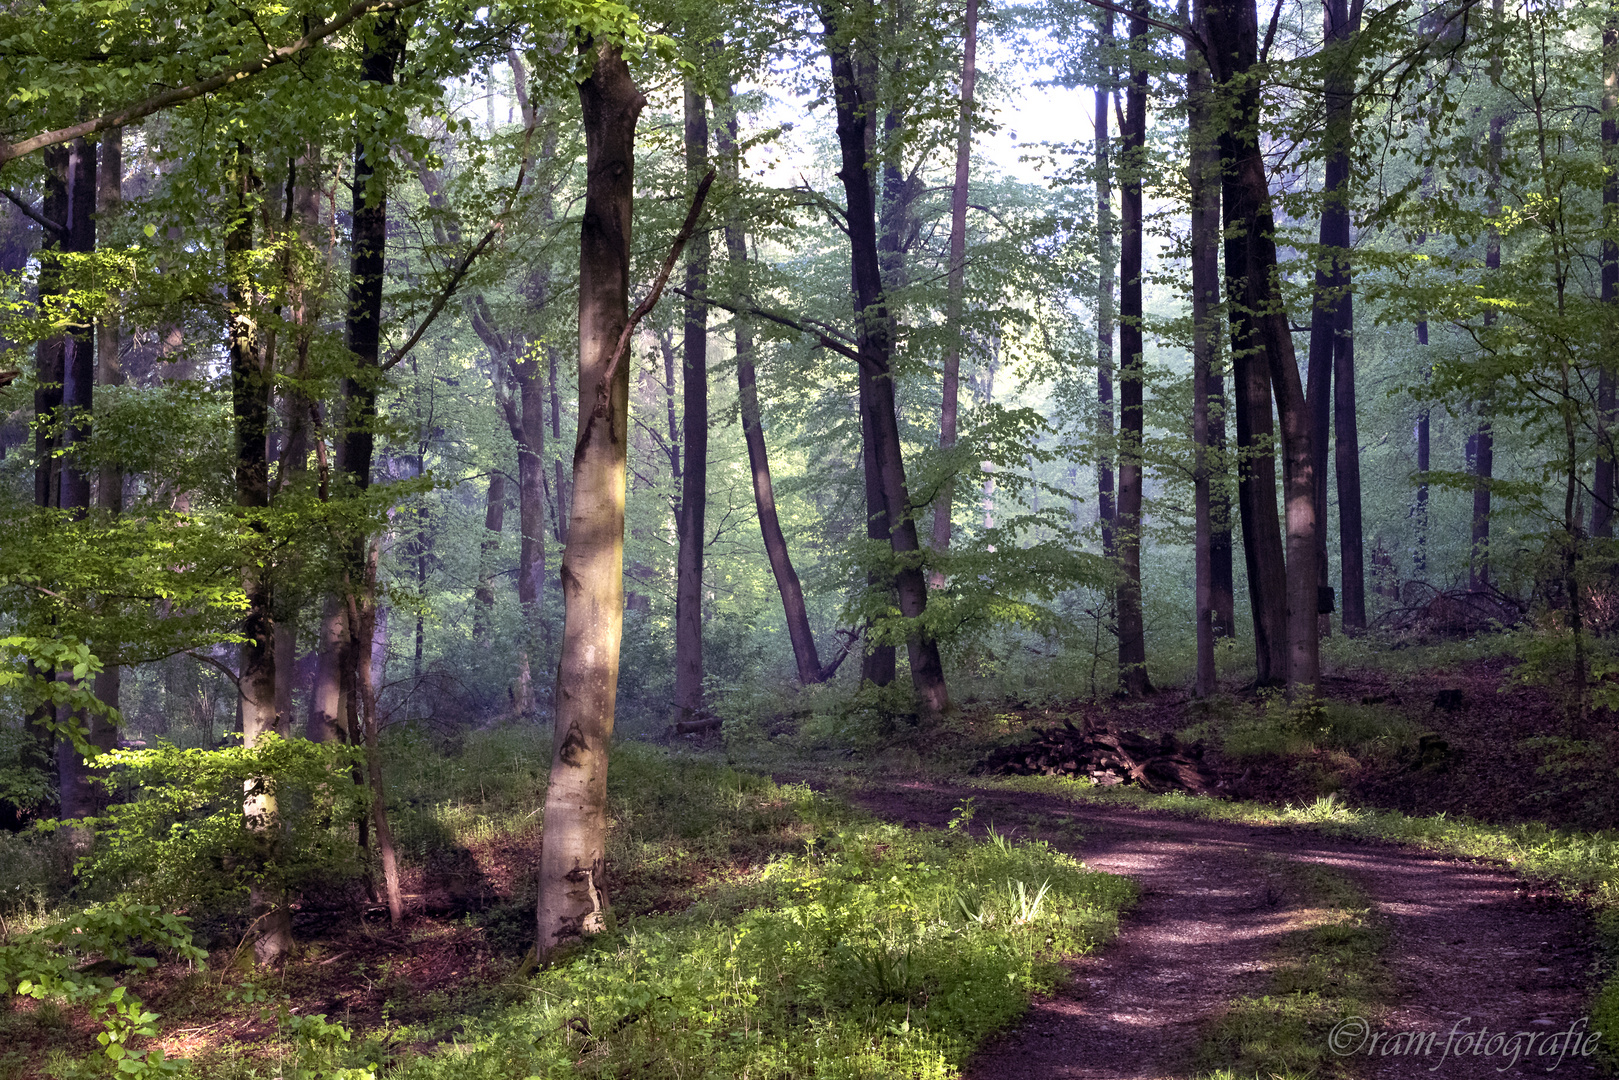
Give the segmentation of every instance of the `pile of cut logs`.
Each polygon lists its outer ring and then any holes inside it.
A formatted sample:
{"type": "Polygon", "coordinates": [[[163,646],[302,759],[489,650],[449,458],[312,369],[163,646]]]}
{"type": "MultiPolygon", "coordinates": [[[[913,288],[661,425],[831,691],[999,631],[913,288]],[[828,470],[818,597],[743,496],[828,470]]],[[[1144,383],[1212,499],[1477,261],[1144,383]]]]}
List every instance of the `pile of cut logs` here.
{"type": "Polygon", "coordinates": [[[979,772],[1018,775],[1053,775],[1086,778],[1105,786],[1131,782],[1155,794],[1176,789],[1198,794],[1215,791],[1216,777],[1202,761],[1202,743],[1186,746],[1167,733],[1155,740],[1134,732],[1120,732],[1108,727],[1079,729],[1065,719],[1062,728],[1040,729],[1034,739],[995,751],[979,765],[979,772]]]}

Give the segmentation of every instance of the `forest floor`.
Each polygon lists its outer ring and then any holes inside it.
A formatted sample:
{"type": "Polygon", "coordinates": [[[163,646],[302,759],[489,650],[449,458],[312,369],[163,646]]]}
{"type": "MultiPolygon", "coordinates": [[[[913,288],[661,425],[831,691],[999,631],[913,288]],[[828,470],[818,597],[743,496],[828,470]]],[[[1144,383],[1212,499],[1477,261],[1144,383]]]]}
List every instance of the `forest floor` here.
{"type": "MultiPolygon", "coordinates": [[[[1552,1036],[1584,1021],[1605,971],[1591,909],[1572,890],[1486,864],[1316,829],[1131,806],[1126,789],[1097,800],[1058,787],[1017,789],[969,774],[988,750],[1067,719],[1201,740],[1224,791],[1253,805],[1359,807],[1586,830],[1613,827],[1616,784],[1606,745],[1571,736],[1554,693],[1515,681],[1503,659],[1474,659],[1440,669],[1340,670],[1325,678],[1326,709],[1301,719],[1277,699],[1226,697],[1209,706],[1168,690],[1141,702],[970,702],[925,759],[904,748],[904,733],[858,762],[780,724],[778,738],[733,759],[741,766],[828,788],[878,818],[910,827],[942,828],[971,808],[970,831],[1037,841],[1137,883],[1141,894],[1111,945],[1065,963],[1072,977],[972,1058],[968,1078],[1134,1078],[1465,1077],[1555,1072],[1585,1076],[1598,1066],[1582,1038],[1555,1060],[1542,1053],[1552,1036]],[[1473,1054],[1478,1031],[1537,1034],[1536,1048],[1514,1059],[1508,1042],[1473,1054]]],[[[355,1032],[354,1059],[417,1068],[534,993],[517,971],[530,940],[548,732],[529,728],[484,732],[442,752],[399,747],[394,789],[406,862],[407,924],[398,930],[354,887],[306,898],[294,920],[303,951],[276,973],[256,973],[222,926],[205,972],[168,963],[143,982],[140,996],[163,1017],[158,1041],[170,1055],[192,1058],[187,1077],[238,1080],[281,1065],[289,1017],[326,1015],[355,1032]],[[270,988],[281,1015],[243,1004],[242,990],[270,988]]],[[[614,907],[624,915],[740,910],[755,902],[761,870],[815,833],[775,791],[753,791],[715,761],[717,743],[694,741],[671,768],[653,751],[615,755],[614,907]],[[711,770],[698,793],[679,760],[711,770]]],[[[68,1075],[92,1048],[97,1026],[79,1011],[21,1001],[0,1012],[0,1080],[68,1075]]]]}
{"type": "Polygon", "coordinates": [[[1287,951],[1283,939],[1297,930],[1296,914],[1310,902],[1290,889],[1276,862],[1328,867],[1360,886],[1390,938],[1379,959],[1382,992],[1365,1018],[1368,1032],[1438,1032],[1430,1052],[1372,1056],[1352,1024],[1339,1034],[1344,1055],[1335,1060],[1319,1030],[1316,1066],[1357,1076],[1472,1077],[1561,1073],[1587,1076],[1597,1068],[1593,1057],[1525,1055],[1512,1067],[1510,1054],[1444,1054],[1448,1032],[1558,1033],[1584,1018],[1592,990],[1595,954],[1589,913],[1550,890],[1494,868],[1412,852],[1395,845],[1326,839],[1307,830],[1205,821],[1123,807],[1080,803],[1054,796],[917,781],[869,788],[852,796],[859,805],[881,816],[915,826],[942,827],[962,800],[976,797],[978,819],[1006,832],[1043,839],[1083,860],[1088,868],[1128,876],[1141,886],[1141,900],[1123,921],[1119,939],[1106,949],[1070,963],[1072,978],[1058,994],[1036,1002],[1025,1019],[979,1052],[967,1075],[978,1080],[1147,1080],[1195,1075],[1208,1030],[1236,1001],[1262,995],[1287,951]]]}

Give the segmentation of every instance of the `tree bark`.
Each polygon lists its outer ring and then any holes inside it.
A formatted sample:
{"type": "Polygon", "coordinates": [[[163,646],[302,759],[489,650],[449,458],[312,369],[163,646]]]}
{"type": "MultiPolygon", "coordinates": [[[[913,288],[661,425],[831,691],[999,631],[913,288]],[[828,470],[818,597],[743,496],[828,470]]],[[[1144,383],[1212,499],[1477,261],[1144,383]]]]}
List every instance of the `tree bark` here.
{"type": "Polygon", "coordinates": [[[371,795],[371,816],[383,869],[386,900],[392,926],[396,928],[403,923],[403,898],[396,851],[387,812],[385,787],[381,766],[376,682],[373,664],[378,614],[376,592],[378,545],[374,541],[369,545],[362,584],[350,615],[356,625],[357,674],[363,720],[367,772],[371,795]]]}
{"type": "Polygon", "coordinates": [[[1142,512],[1144,473],[1144,366],[1142,273],[1144,248],[1142,195],[1145,148],[1147,74],[1144,55],[1148,30],[1145,0],[1133,0],[1129,22],[1130,67],[1121,151],[1121,246],[1119,339],[1120,349],[1120,400],[1117,543],[1119,568],[1116,592],[1119,682],[1120,693],[1135,698],[1153,690],[1147,674],[1141,570],[1142,512]]]}
{"type": "MultiPolygon", "coordinates": [[[[766,443],[763,435],[751,327],[740,315],[732,322],[738,378],[739,408],[762,539],[782,602],[799,681],[803,685],[822,682],[826,677],[819,658],[799,578],[793,566],[777,512],[766,443]]],[[[724,100],[716,103],[717,117],[723,121],[716,131],[717,145],[727,180],[736,184],[740,170],[737,123],[728,87],[724,100]]],[[[741,213],[733,204],[724,226],[728,260],[738,274],[746,270],[747,248],[741,213]]]]}
{"type": "Polygon", "coordinates": [[[572,509],[562,567],[565,621],[557,684],[554,753],[545,807],[537,915],[537,955],[544,962],[561,946],[604,929],[608,903],[605,878],[606,782],[623,622],[623,553],[629,364],[612,360],[627,320],[635,129],[644,101],[617,46],[597,44],[593,72],[579,87],[586,141],[586,198],[582,225],[579,297],[579,428],[574,455],[572,509]]]}
{"type": "Polygon", "coordinates": [[[862,369],[870,373],[867,401],[872,448],[888,520],[890,545],[898,563],[895,584],[901,615],[918,622],[909,646],[912,681],[923,711],[933,715],[942,714],[950,704],[938,645],[922,623],[927,601],[927,583],[920,562],[920,546],[907,492],[890,358],[890,324],[881,276],[876,229],[876,214],[865,137],[871,119],[856,82],[847,44],[840,42],[835,15],[829,7],[821,8],[833,84],[842,167],[839,174],[845,190],[855,297],[858,348],[862,369]]]}
{"type": "MultiPolygon", "coordinates": [[[[61,460],[56,505],[80,519],[88,513],[92,494],[91,476],[81,455],[91,436],[90,418],[94,407],[94,385],[97,377],[96,340],[89,314],[73,307],[73,321],[63,339],[61,460]]],[[[92,254],[96,248],[97,170],[96,148],[82,138],[69,145],[66,178],[66,215],[58,220],[66,229],[62,250],[74,254],[92,254]]],[[[59,740],[56,749],[61,817],[71,819],[93,815],[98,808],[97,786],[91,779],[82,757],[71,741],[59,740]]],[[[78,715],[75,719],[93,736],[92,743],[111,744],[117,737],[103,717],[78,715]]],[[[90,836],[86,830],[75,830],[74,844],[87,844],[90,836]]]]}
{"type": "Polygon", "coordinates": [[[504,524],[506,474],[497,468],[491,471],[488,484],[484,525],[486,534],[480,543],[480,568],[479,583],[475,591],[473,639],[480,643],[487,643],[494,605],[493,574],[504,524]]]}
{"type": "MultiPolygon", "coordinates": [[[[119,212],[122,202],[122,128],[113,128],[102,134],[97,180],[97,220],[102,226],[119,212]]],[[[108,313],[98,320],[96,346],[97,386],[120,387],[125,383],[121,354],[122,336],[120,321],[116,313],[108,313]]],[[[96,505],[112,515],[122,514],[124,505],[124,473],[116,463],[106,462],[101,467],[97,485],[96,505]]],[[[95,693],[99,701],[114,709],[119,707],[121,691],[121,666],[108,662],[95,679],[95,693]]],[[[103,714],[90,717],[89,742],[103,750],[116,749],[118,738],[117,728],[103,714]]],[[[102,800],[98,792],[98,807],[102,800]]]]}
{"type": "Polygon", "coordinates": [[[1222,382],[1218,369],[1220,159],[1213,129],[1211,87],[1207,66],[1193,48],[1187,47],[1187,79],[1193,342],[1193,401],[1196,654],[1194,695],[1205,698],[1217,692],[1215,645],[1219,615],[1215,593],[1213,502],[1212,498],[1211,389],[1222,382]]]}
{"type": "MultiPolygon", "coordinates": [[[[1603,191],[1604,238],[1602,242],[1600,300],[1605,306],[1619,305],[1619,240],[1614,239],[1619,223],[1619,12],[1612,8],[1603,30],[1603,79],[1601,138],[1605,172],[1603,191]]],[[[1612,432],[1619,415],[1619,404],[1616,400],[1615,363],[1619,363],[1619,314],[1610,314],[1606,322],[1605,363],[1600,364],[1598,388],[1598,450],[1593,489],[1592,536],[1612,538],[1615,494],[1615,453],[1612,432]]]]}
{"type": "MultiPolygon", "coordinates": [[[[266,367],[256,325],[250,255],[253,249],[252,215],[248,200],[256,183],[247,149],[239,146],[232,168],[233,205],[225,239],[232,401],[235,436],[235,497],[252,531],[265,541],[267,531],[263,516],[270,503],[267,445],[273,379],[266,367]]],[[[274,621],[269,573],[256,557],[244,567],[242,577],[246,606],[238,664],[238,699],[244,747],[251,749],[269,734],[286,734],[275,704],[274,621]]],[[[257,930],[253,951],[261,964],[276,963],[293,947],[291,916],[285,895],[275,886],[261,881],[251,887],[250,906],[257,930]]],[[[271,862],[281,834],[274,792],[259,781],[250,783],[243,811],[259,839],[261,858],[271,862]]]]}
{"type": "MultiPolygon", "coordinates": [[[[952,196],[945,324],[950,337],[943,360],[941,416],[939,446],[946,453],[955,446],[958,434],[958,408],[965,272],[967,216],[972,142],[972,116],[976,77],[976,50],[979,0],[967,0],[963,34],[963,59],[960,114],[958,120],[955,175],[952,196]]],[[[952,532],[952,514],[955,485],[953,474],[945,480],[936,500],[932,528],[932,547],[939,553],[947,552],[952,532]]],[[[943,587],[943,571],[935,570],[933,586],[943,587]]]]}
{"type": "MultiPolygon", "coordinates": [[[[363,136],[356,140],[353,158],[353,202],[349,297],[345,325],[345,343],[352,368],[342,377],[343,426],[336,456],[337,470],[350,494],[368,489],[374,451],[380,369],[381,315],[385,269],[388,193],[385,173],[379,174],[374,156],[382,150],[363,136]]],[[[331,739],[347,729],[351,742],[362,721],[356,710],[340,705],[341,701],[358,701],[357,654],[342,626],[347,614],[348,594],[360,585],[369,537],[355,534],[343,540],[342,594],[329,597],[323,617],[323,650],[319,661],[310,722],[312,738],[331,739]]],[[[392,86],[396,67],[405,47],[405,27],[396,14],[389,14],[367,35],[361,61],[361,80],[392,86]]]]}
{"type": "MultiPolygon", "coordinates": [[[[700,228],[692,236],[686,248],[685,301],[682,358],[682,376],[684,467],[677,531],[678,540],[675,627],[675,723],[695,720],[703,710],[703,642],[702,609],[708,443],[707,309],[704,298],[710,253],[709,234],[700,228]]],[[[708,119],[705,99],[689,76],[684,91],[684,144],[688,187],[694,190],[708,170],[708,119]]]]}
{"type": "MultiPolygon", "coordinates": [[[[1217,81],[1228,84],[1243,79],[1232,91],[1233,116],[1221,138],[1225,216],[1229,236],[1241,238],[1235,247],[1228,240],[1226,276],[1229,290],[1238,281],[1242,292],[1232,301],[1232,339],[1234,356],[1258,347],[1274,392],[1281,429],[1284,466],[1287,539],[1285,566],[1250,566],[1268,583],[1282,577],[1285,642],[1281,654],[1291,695],[1312,694],[1319,677],[1318,607],[1315,544],[1314,485],[1309,412],[1297,366],[1286,310],[1277,286],[1275,232],[1265,165],[1258,141],[1259,85],[1251,76],[1258,61],[1258,18],[1255,0],[1204,0],[1211,40],[1210,59],[1217,81]]],[[[1263,596],[1274,621],[1275,599],[1263,596]]]]}
{"type": "Polygon", "coordinates": [[[1328,589],[1326,548],[1328,411],[1330,401],[1340,522],[1341,620],[1345,633],[1356,634],[1366,626],[1359,452],[1355,395],[1350,196],[1354,77],[1350,51],[1358,31],[1359,6],[1352,13],[1347,0],[1329,0],[1325,10],[1325,47],[1334,53],[1324,84],[1327,138],[1330,144],[1320,234],[1323,260],[1332,260],[1317,269],[1310,349],[1310,396],[1316,491],[1318,581],[1328,589]],[[1318,394],[1316,382],[1318,371],[1323,384],[1318,394]]]}
{"type": "MultiPolygon", "coordinates": [[[[1493,431],[1491,423],[1491,394],[1487,391],[1477,400],[1477,426],[1470,440],[1472,451],[1472,468],[1475,478],[1471,525],[1471,544],[1469,566],[1469,588],[1474,591],[1486,590],[1490,587],[1489,564],[1491,501],[1490,482],[1493,476],[1493,431]]],[[[1489,201],[1493,212],[1499,208],[1496,194],[1504,135],[1505,116],[1491,116],[1489,131],[1489,201]]],[[[1485,266],[1487,274],[1501,268],[1500,232],[1493,226],[1487,231],[1485,266]]],[[[1495,311],[1485,312],[1484,321],[1486,328],[1495,322],[1495,311]]]]}
{"type": "Polygon", "coordinates": [[[1113,402],[1114,280],[1117,260],[1113,244],[1113,231],[1109,134],[1109,107],[1113,92],[1113,72],[1108,54],[1113,46],[1114,15],[1110,9],[1099,9],[1098,49],[1104,56],[1102,81],[1095,91],[1095,161],[1098,251],[1097,324],[1097,380],[1098,402],[1097,432],[1101,450],[1097,461],[1098,513],[1104,557],[1111,559],[1116,555],[1116,511],[1113,454],[1115,436],[1113,402]]]}

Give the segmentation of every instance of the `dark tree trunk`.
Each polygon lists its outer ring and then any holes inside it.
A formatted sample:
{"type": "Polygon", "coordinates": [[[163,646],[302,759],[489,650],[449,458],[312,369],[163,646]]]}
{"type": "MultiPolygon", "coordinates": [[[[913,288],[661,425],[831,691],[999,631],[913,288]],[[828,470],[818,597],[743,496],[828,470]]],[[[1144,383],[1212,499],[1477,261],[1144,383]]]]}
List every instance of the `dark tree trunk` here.
{"type": "MultiPolygon", "coordinates": [[[[1221,139],[1225,215],[1228,238],[1226,276],[1228,289],[1238,290],[1231,303],[1233,355],[1238,356],[1257,348],[1274,391],[1281,428],[1286,483],[1287,543],[1285,563],[1264,537],[1250,556],[1251,577],[1260,579],[1262,593],[1281,580],[1282,597],[1258,596],[1255,611],[1267,610],[1272,628],[1286,630],[1280,654],[1291,693],[1312,693],[1319,676],[1318,600],[1315,555],[1314,488],[1309,413],[1298,371],[1287,314],[1276,281],[1277,261],[1268,181],[1258,140],[1259,84],[1250,77],[1258,54],[1258,16],[1254,0],[1215,0],[1204,5],[1211,39],[1210,59],[1218,82],[1246,79],[1232,93],[1233,114],[1221,139]]],[[[1277,673],[1274,634],[1266,634],[1272,653],[1272,678],[1277,673]]],[[[1250,422],[1257,420],[1257,401],[1249,400],[1250,422]]],[[[1255,389],[1254,364],[1249,364],[1249,387],[1255,389]]],[[[1255,506],[1255,517],[1262,516],[1266,507],[1255,506]]],[[[1248,533],[1248,514],[1244,516],[1245,539],[1248,533]]],[[[1239,439],[1243,419],[1239,408],[1239,439]]]]}
{"type": "MultiPolygon", "coordinates": [[[[353,159],[353,202],[349,293],[344,335],[351,368],[342,380],[343,426],[336,456],[337,471],[348,492],[363,492],[369,487],[375,441],[377,393],[382,376],[379,367],[387,224],[387,176],[376,169],[376,157],[383,149],[364,136],[356,140],[353,159]]],[[[362,722],[355,708],[339,705],[340,701],[357,702],[357,655],[341,625],[346,618],[349,593],[360,585],[369,537],[358,535],[343,540],[342,595],[328,598],[323,625],[323,652],[319,663],[311,713],[311,737],[329,740],[347,731],[350,741],[362,722]]],[[[405,43],[405,28],[396,15],[386,16],[367,39],[361,61],[361,78],[367,82],[392,86],[405,43]]]]}
{"type": "Polygon", "coordinates": [[[616,46],[598,45],[592,75],[579,85],[586,142],[586,196],[582,224],[579,296],[579,427],[573,459],[572,511],[561,573],[565,605],[565,624],[557,682],[554,751],[545,808],[537,912],[537,954],[543,962],[559,947],[604,929],[607,904],[605,865],[607,765],[613,723],[623,618],[623,553],[629,363],[612,364],[618,341],[627,323],[635,125],[645,102],[616,46]]]}
{"type": "MultiPolygon", "coordinates": [[[[1189,165],[1192,317],[1193,321],[1193,409],[1194,471],[1196,658],[1194,693],[1203,698],[1216,692],[1215,642],[1220,614],[1217,607],[1214,562],[1215,548],[1211,469],[1217,452],[1212,445],[1210,416],[1214,387],[1223,382],[1217,366],[1219,343],[1219,249],[1220,161],[1213,128],[1210,78],[1201,56],[1188,47],[1187,93],[1189,122],[1189,165]]],[[[1229,560],[1229,533],[1226,551],[1229,560]]]]}
{"type": "MultiPolygon", "coordinates": [[[[67,344],[66,334],[42,339],[36,347],[35,434],[35,506],[42,507],[60,507],[60,460],[53,454],[57,443],[54,430],[62,408],[67,344]]],[[[42,213],[49,221],[64,224],[70,214],[69,201],[70,149],[64,145],[43,150],[43,186],[42,213]]],[[[58,254],[69,250],[67,235],[47,230],[42,236],[37,293],[42,304],[61,294],[61,269],[58,254]]]]}
{"type": "MultiPolygon", "coordinates": [[[[1475,591],[1489,589],[1491,494],[1490,482],[1493,477],[1493,432],[1491,424],[1491,395],[1487,392],[1477,400],[1477,426],[1470,441],[1472,446],[1472,467],[1475,478],[1471,526],[1471,554],[1469,566],[1469,588],[1475,591]]],[[[1505,116],[1497,115],[1490,118],[1488,160],[1488,199],[1492,210],[1500,208],[1497,194],[1504,137],[1505,116]]],[[[1501,248],[1499,231],[1492,227],[1487,234],[1485,266],[1487,273],[1501,268],[1501,248]]],[[[1486,327],[1494,323],[1496,314],[1490,310],[1483,316],[1486,327]]]]}
{"type": "MultiPolygon", "coordinates": [[[[1611,10],[1603,31],[1604,87],[1602,106],[1601,140],[1606,171],[1603,192],[1604,237],[1601,254],[1601,302],[1611,307],[1619,303],[1619,241],[1614,238],[1619,225],[1619,11],[1611,10]]],[[[1600,366],[1598,389],[1598,452],[1593,491],[1592,536],[1612,538],[1615,494],[1615,458],[1612,433],[1619,411],[1616,395],[1614,366],[1619,360],[1619,314],[1610,314],[1606,322],[1605,353],[1608,361],[1600,366]]]]}
{"type": "Polygon", "coordinates": [[[1142,510],[1144,474],[1144,370],[1142,270],[1144,245],[1142,196],[1145,149],[1147,74],[1144,54],[1148,29],[1144,0],[1134,0],[1129,25],[1130,65],[1121,153],[1120,375],[1120,418],[1117,544],[1119,565],[1116,596],[1120,693],[1133,697],[1149,693],[1152,688],[1147,675],[1141,573],[1142,510]]]}
{"type": "Polygon", "coordinates": [[[1355,632],[1365,627],[1364,584],[1361,549],[1358,447],[1354,411],[1353,354],[1353,300],[1350,258],[1351,222],[1349,209],[1351,169],[1349,149],[1353,134],[1353,71],[1348,50],[1359,27],[1351,26],[1348,0],[1328,0],[1324,10],[1326,133],[1328,147],[1319,238],[1321,250],[1315,276],[1308,367],[1316,529],[1316,556],[1323,629],[1331,626],[1326,614],[1332,609],[1327,547],[1328,493],[1328,450],[1333,436],[1337,435],[1337,451],[1342,581],[1342,620],[1345,632],[1355,632]],[[1334,390],[1336,373],[1347,372],[1347,385],[1342,379],[1334,390]]]}
{"type": "MultiPolygon", "coordinates": [[[[103,132],[100,143],[100,161],[97,173],[97,216],[99,222],[108,222],[120,211],[122,200],[122,127],[103,132]]],[[[102,386],[122,386],[125,382],[121,354],[122,336],[120,322],[116,313],[107,313],[98,321],[96,345],[97,385],[102,386]]],[[[122,514],[124,506],[124,473],[116,463],[106,462],[101,467],[98,479],[96,505],[112,515],[122,514]]],[[[114,710],[119,707],[121,688],[121,667],[108,663],[95,680],[96,698],[114,710]]],[[[90,718],[90,742],[103,750],[116,749],[118,737],[117,728],[105,716],[98,714],[90,718]]]]}
{"type": "MultiPolygon", "coordinates": [[[[739,408],[763,543],[783,604],[785,618],[800,684],[821,683],[825,678],[809,621],[801,584],[793,566],[776,508],[768,455],[762,428],[751,328],[739,315],[733,325],[739,392],[739,408]]],[[[735,183],[739,172],[737,126],[729,88],[723,102],[723,122],[716,132],[722,167],[728,180],[735,183]]],[[[747,249],[740,210],[733,207],[728,213],[725,230],[728,260],[735,271],[745,272],[747,249]]]]}
{"type": "Polygon", "coordinates": [[[373,542],[368,549],[364,572],[353,615],[357,624],[356,647],[359,657],[357,673],[368,781],[371,789],[371,816],[384,876],[385,895],[392,927],[398,928],[403,923],[403,896],[396,852],[386,806],[387,802],[379,746],[379,722],[373,656],[377,625],[376,583],[378,552],[377,544],[373,542]]]}
{"type": "MultiPolygon", "coordinates": [[[[858,409],[861,419],[863,468],[867,540],[891,546],[889,521],[877,459],[871,416],[874,406],[873,401],[872,376],[862,367],[858,374],[858,409]]],[[[897,656],[895,645],[883,643],[868,646],[862,662],[862,681],[886,687],[893,682],[897,672],[897,656]]],[[[892,585],[885,576],[874,570],[868,573],[868,587],[874,590],[892,585]]]]}
{"type": "MultiPolygon", "coordinates": [[[[684,468],[677,531],[678,540],[675,627],[675,722],[695,720],[703,710],[702,600],[708,443],[707,312],[704,296],[710,252],[709,234],[700,228],[692,236],[686,248],[686,299],[684,315],[682,365],[684,468]]],[[[708,170],[708,118],[705,98],[689,78],[684,93],[684,144],[688,186],[694,190],[708,170]]]]}
{"type": "Polygon", "coordinates": [[[909,647],[913,686],[924,711],[936,715],[948,710],[949,699],[938,645],[920,622],[927,604],[927,582],[916,556],[920,548],[905,481],[890,353],[890,326],[881,278],[876,229],[876,214],[866,148],[866,129],[871,119],[856,82],[847,44],[839,41],[836,17],[829,7],[822,10],[834,94],[850,240],[860,365],[870,376],[867,400],[872,449],[888,520],[891,548],[901,565],[894,579],[901,615],[918,623],[909,647]]]}
{"type": "MultiPolygon", "coordinates": [[[[91,506],[92,477],[80,455],[89,440],[97,368],[94,327],[89,313],[72,308],[74,316],[63,342],[61,457],[57,505],[81,519],[91,506]]],[[[97,166],[95,147],[82,138],[69,144],[66,183],[66,216],[58,220],[66,229],[62,250],[74,254],[91,254],[96,248],[97,166]]],[[[81,755],[70,741],[60,740],[56,746],[61,817],[78,818],[93,815],[98,809],[97,786],[91,779],[81,755]]],[[[79,715],[74,718],[103,745],[116,740],[116,733],[101,717],[79,715]]],[[[89,842],[88,831],[76,830],[74,844],[89,842]]]]}
{"type": "Polygon", "coordinates": [[[484,524],[486,532],[480,544],[480,570],[479,583],[475,591],[474,624],[473,634],[475,642],[487,642],[494,604],[493,575],[504,524],[506,475],[496,468],[490,473],[487,491],[486,510],[484,524]]]}
{"type": "MultiPolygon", "coordinates": [[[[956,164],[952,195],[945,327],[950,336],[943,362],[941,419],[939,444],[942,451],[950,451],[957,442],[963,304],[965,284],[966,225],[969,191],[973,101],[975,89],[978,0],[967,0],[963,36],[963,67],[960,110],[957,133],[956,164]]],[[[932,530],[932,548],[941,553],[948,551],[952,530],[952,514],[955,485],[953,475],[945,481],[936,500],[932,530]]],[[[941,588],[945,581],[942,571],[935,571],[933,585],[941,588]]]]}
{"type": "Polygon", "coordinates": [[[1114,281],[1117,259],[1113,243],[1109,134],[1109,105],[1114,92],[1110,52],[1112,48],[1114,19],[1112,10],[1099,9],[1098,47],[1103,54],[1103,78],[1095,93],[1095,162],[1098,248],[1097,329],[1097,379],[1098,401],[1097,434],[1101,449],[1097,462],[1098,512],[1104,556],[1110,559],[1116,555],[1116,510],[1113,453],[1115,435],[1113,401],[1114,281]]]}
{"type": "MultiPolygon", "coordinates": [[[[1236,637],[1234,566],[1234,547],[1232,531],[1232,509],[1229,493],[1229,455],[1226,420],[1229,408],[1225,390],[1225,376],[1216,337],[1208,388],[1209,428],[1209,446],[1211,450],[1210,501],[1211,535],[1210,546],[1211,602],[1215,637],[1236,637]]],[[[1219,191],[1217,186],[1209,197],[1216,220],[1219,212],[1219,191]]],[[[1211,332],[1218,334],[1219,326],[1217,320],[1211,332]]],[[[1217,147],[1210,156],[1217,160],[1217,147]]],[[[1214,274],[1218,277],[1218,257],[1214,274]]]]}
{"type": "MultiPolygon", "coordinates": [[[[249,199],[256,182],[246,148],[239,148],[232,168],[233,205],[225,239],[232,400],[235,435],[235,498],[254,533],[268,542],[263,514],[271,503],[267,447],[273,381],[259,340],[254,303],[251,258],[253,247],[252,214],[249,199]]],[[[242,572],[246,605],[238,665],[239,691],[238,702],[244,748],[252,749],[269,734],[285,735],[284,719],[276,714],[273,608],[269,573],[260,559],[251,559],[242,572]]],[[[253,946],[260,963],[278,961],[293,946],[290,910],[282,893],[269,883],[259,883],[254,886],[250,902],[258,933],[253,946]]],[[[260,838],[260,857],[271,862],[281,839],[274,793],[261,792],[248,795],[243,811],[260,838]]]]}
{"type": "MultiPolygon", "coordinates": [[[[1431,423],[1429,407],[1424,403],[1417,417],[1416,440],[1417,470],[1420,476],[1413,513],[1415,538],[1413,556],[1412,575],[1415,580],[1425,580],[1427,569],[1426,553],[1429,518],[1429,487],[1425,476],[1431,466],[1431,423]]],[[[1429,343],[1429,329],[1425,319],[1416,322],[1416,335],[1421,350],[1425,353],[1429,343]]],[[[1423,363],[1425,377],[1430,365],[1423,363]]]]}

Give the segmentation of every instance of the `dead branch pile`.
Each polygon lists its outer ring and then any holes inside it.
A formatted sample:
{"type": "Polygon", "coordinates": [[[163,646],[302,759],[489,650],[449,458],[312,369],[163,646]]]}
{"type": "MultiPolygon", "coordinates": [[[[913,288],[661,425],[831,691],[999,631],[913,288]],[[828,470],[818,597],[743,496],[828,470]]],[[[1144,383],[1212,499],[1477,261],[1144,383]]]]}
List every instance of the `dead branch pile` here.
{"type": "Polygon", "coordinates": [[[977,771],[1007,775],[1049,775],[1087,778],[1105,786],[1131,782],[1155,794],[1177,789],[1193,793],[1213,792],[1217,778],[1202,762],[1203,744],[1184,745],[1167,733],[1157,740],[1134,732],[1119,732],[1109,727],[1079,729],[1065,719],[1063,728],[1041,729],[1034,739],[995,751],[981,763],[977,771]]]}
{"type": "Polygon", "coordinates": [[[1492,588],[1440,590],[1424,582],[1408,581],[1403,586],[1400,606],[1387,610],[1374,621],[1374,628],[1401,634],[1440,637],[1463,637],[1515,625],[1524,617],[1524,607],[1515,599],[1492,588]]]}

